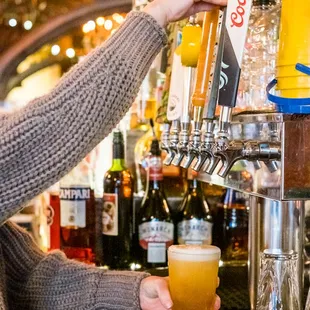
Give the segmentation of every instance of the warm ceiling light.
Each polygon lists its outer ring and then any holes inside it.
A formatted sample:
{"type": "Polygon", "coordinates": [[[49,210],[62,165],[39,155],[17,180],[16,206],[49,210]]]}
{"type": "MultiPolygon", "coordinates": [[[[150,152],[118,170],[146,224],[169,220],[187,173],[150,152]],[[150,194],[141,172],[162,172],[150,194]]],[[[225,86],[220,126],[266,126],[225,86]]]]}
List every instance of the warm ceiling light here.
{"type": "Polygon", "coordinates": [[[113,35],[116,31],[116,29],[114,29],[111,31],[111,35],[113,35]]]}
{"type": "Polygon", "coordinates": [[[60,46],[58,45],[53,45],[51,48],[51,53],[52,55],[57,56],[60,52],[60,46]]]}
{"type": "Polygon", "coordinates": [[[13,18],[8,21],[9,26],[14,27],[17,25],[17,20],[13,18]]]}
{"type": "Polygon", "coordinates": [[[105,21],[104,17],[98,17],[96,20],[97,25],[100,26],[104,26],[105,22],[105,21]]]}
{"type": "Polygon", "coordinates": [[[31,21],[28,20],[24,22],[24,27],[26,30],[30,30],[32,28],[33,24],[31,21]]]}
{"type": "Polygon", "coordinates": [[[113,26],[113,22],[111,20],[107,20],[106,19],[105,24],[104,26],[106,30],[111,30],[113,26]]]}
{"type": "Polygon", "coordinates": [[[114,13],[112,16],[112,18],[116,21],[120,15],[118,13],[114,13]]]}
{"type": "Polygon", "coordinates": [[[121,15],[117,13],[116,13],[112,15],[112,17],[116,22],[120,24],[121,23],[124,21],[124,17],[121,15]]]}
{"type": "Polygon", "coordinates": [[[91,31],[95,30],[96,26],[96,23],[92,20],[91,20],[87,22],[89,29],[89,31],[91,31]]]}
{"type": "Polygon", "coordinates": [[[76,57],[75,56],[75,50],[72,48],[68,48],[66,51],[66,53],[67,57],[72,58],[76,57]]]}
{"type": "Polygon", "coordinates": [[[89,26],[87,23],[83,25],[82,30],[84,33],[88,33],[90,31],[89,26]]]}

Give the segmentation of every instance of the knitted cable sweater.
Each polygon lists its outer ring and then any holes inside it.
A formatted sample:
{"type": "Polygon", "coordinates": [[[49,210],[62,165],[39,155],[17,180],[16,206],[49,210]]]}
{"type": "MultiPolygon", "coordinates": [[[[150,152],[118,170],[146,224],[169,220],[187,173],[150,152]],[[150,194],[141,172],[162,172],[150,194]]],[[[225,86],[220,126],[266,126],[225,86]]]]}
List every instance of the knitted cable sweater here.
{"type": "Polygon", "coordinates": [[[128,110],[136,95],[140,85],[156,55],[166,43],[166,36],[164,31],[151,16],[141,12],[130,14],[117,32],[109,40],[86,57],[84,61],[77,65],[64,76],[56,88],[47,95],[33,100],[23,109],[12,115],[1,115],[0,120],[0,309],[38,309],[43,310],[54,309],[89,309],[128,310],[139,309],[139,285],[146,274],[126,272],[106,272],[66,259],[62,253],[56,252],[46,255],[38,249],[29,235],[7,220],[19,211],[25,203],[55,183],[79,163],[118,123],[128,110]]]}

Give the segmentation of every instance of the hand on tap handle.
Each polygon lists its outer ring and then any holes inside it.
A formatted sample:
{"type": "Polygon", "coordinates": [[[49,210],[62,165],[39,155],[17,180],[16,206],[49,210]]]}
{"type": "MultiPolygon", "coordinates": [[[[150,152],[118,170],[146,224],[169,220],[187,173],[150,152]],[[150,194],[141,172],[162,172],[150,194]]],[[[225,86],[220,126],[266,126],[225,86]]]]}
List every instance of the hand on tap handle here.
{"type": "Polygon", "coordinates": [[[165,27],[168,23],[180,20],[193,15],[200,12],[212,10],[215,6],[227,6],[227,0],[155,0],[146,6],[144,10],[149,14],[153,16],[159,23],[161,26],[165,27]]]}

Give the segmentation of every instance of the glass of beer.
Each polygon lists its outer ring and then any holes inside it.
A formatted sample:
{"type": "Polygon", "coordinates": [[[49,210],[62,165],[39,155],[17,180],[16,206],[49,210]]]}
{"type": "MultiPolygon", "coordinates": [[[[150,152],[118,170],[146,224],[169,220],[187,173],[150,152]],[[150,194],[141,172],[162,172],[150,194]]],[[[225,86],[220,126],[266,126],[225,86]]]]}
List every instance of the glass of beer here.
{"type": "Polygon", "coordinates": [[[215,294],[218,282],[218,271],[220,255],[221,254],[220,249],[214,246],[202,245],[175,245],[169,247],[168,253],[169,271],[169,281],[171,294],[174,305],[173,306],[173,310],[214,310],[215,294]]]}

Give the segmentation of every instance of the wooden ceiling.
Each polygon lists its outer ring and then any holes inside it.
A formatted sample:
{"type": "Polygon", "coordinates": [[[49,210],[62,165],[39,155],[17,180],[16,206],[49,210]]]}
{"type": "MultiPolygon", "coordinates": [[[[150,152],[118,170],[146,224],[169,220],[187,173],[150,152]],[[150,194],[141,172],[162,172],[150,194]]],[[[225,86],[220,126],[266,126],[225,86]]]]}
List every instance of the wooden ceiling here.
{"type": "Polygon", "coordinates": [[[112,14],[116,12],[128,12],[131,8],[132,0],[0,0],[0,99],[4,96],[6,87],[9,80],[12,76],[16,75],[16,69],[19,63],[29,55],[36,51],[45,44],[50,42],[71,31],[76,27],[83,24],[90,19],[97,17],[99,13],[104,16],[112,14]],[[26,10],[21,12],[20,7],[11,3],[18,3],[26,8],[31,4],[36,6],[35,15],[26,10]],[[33,27],[27,31],[25,28],[25,21],[32,20],[33,27]],[[11,19],[16,19],[18,24],[13,27],[9,25],[11,19]]]}
{"type": "MultiPolygon", "coordinates": [[[[0,9],[0,54],[2,53],[15,43],[33,31],[41,25],[47,23],[57,17],[68,14],[68,13],[83,7],[88,6],[94,3],[94,0],[13,0],[1,0],[0,9]],[[33,26],[30,30],[26,30],[23,23],[28,19],[33,22],[33,26]],[[8,24],[11,19],[17,20],[17,26],[12,27],[8,24]],[[20,3],[19,5],[15,3],[20,3]]],[[[104,3],[104,0],[100,1],[104,3]]]]}

